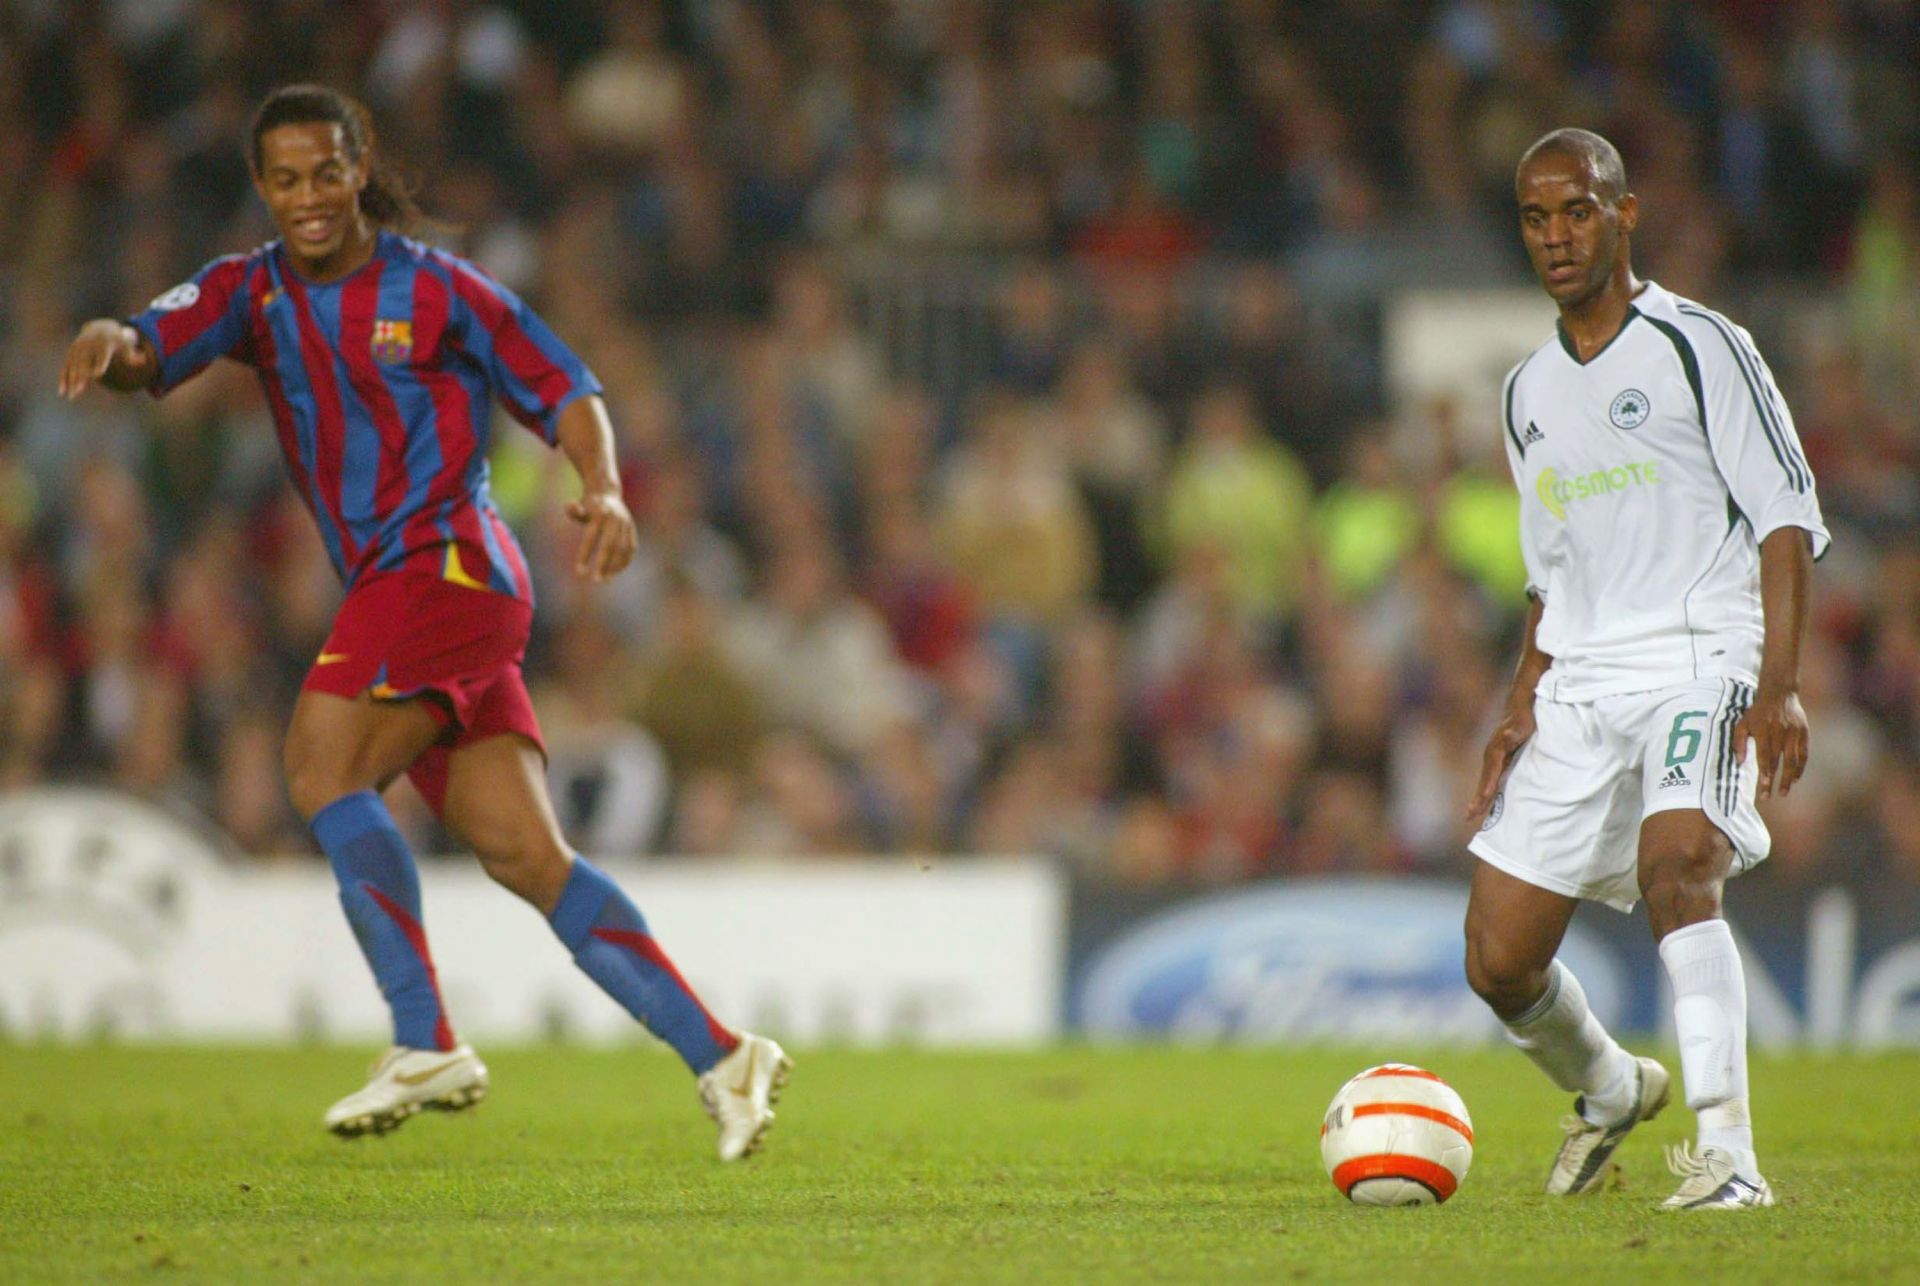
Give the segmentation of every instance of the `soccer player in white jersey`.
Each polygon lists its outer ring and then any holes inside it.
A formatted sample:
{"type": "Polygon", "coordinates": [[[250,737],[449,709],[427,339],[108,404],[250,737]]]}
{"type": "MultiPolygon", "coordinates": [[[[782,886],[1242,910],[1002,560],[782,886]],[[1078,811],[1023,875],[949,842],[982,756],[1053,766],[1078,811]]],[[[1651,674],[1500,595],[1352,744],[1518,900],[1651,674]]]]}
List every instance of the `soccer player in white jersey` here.
{"type": "Polygon", "coordinates": [[[1467,978],[1521,1047],[1559,1087],[1578,1094],[1546,1191],[1569,1195],[1597,1188],[1620,1141],[1668,1103],[1670,1074],[1655,1060],[1628,1055],[1590,1011],[1578,980],[1554,957],[1579,899],[1630,910],[1642,897],[1672,986],[1685,1100],[1698,1116],[1698,1144],[1668,1150],[1680,1187],[1664,1206],[1689,1210],[1770,1206],[1773,1196],[1757,1164],[1748,1097],[1745,991],[1741,959],[1720,910],[1723,881],[1763,860],[1771,844],[1755,800],[1787,791],[1805,768],[1809,734],[1796,687],[1812,563],[1828,543],[1808,468],[1785,404],[1746,330],[1633,274],[1629,245],[1639,212],[1616,148],[1596,134],[1568,128],[1545,135],[1524,154],[1515,176],[1522,237],[1540,282],[1559,307],[1558,332],[1508,375],[1501,409],[1511,467],[1522,497],[1522,548],[1531,587],[1522,656],[1468,813],[1481,820],[1465,934],[1467,978]]]}

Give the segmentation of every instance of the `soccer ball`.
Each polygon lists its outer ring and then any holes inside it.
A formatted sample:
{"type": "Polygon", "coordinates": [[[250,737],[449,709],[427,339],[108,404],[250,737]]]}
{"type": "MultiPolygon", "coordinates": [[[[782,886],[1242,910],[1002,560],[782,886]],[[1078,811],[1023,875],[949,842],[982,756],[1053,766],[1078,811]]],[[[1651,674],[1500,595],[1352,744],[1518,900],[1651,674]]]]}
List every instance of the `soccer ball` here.
{"type": "Polygon", "coordinates": [[[1355,1204],[1386,1206],[1438,1204],[1450,1197],[1466,1174],[1473,1154],[1473,1132],[1467,1109],[1459,1095],[1436,1074],[1412,1065],[1392,1063],[1363,1070],[1341,1087],[1332,1100],[1321,1127],[1322,1160],[1336,1187],[1355,1204]]]}

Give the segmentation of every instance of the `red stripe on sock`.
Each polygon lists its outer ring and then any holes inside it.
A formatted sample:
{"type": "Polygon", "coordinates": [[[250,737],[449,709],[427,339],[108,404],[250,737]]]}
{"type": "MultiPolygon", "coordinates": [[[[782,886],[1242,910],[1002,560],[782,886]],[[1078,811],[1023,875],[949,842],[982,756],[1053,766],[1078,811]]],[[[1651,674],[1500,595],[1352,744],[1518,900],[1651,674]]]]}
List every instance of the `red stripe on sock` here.
{"type": "Polygon", "coordinates": [[[669,976],[677,987],[696,1005],[705,1020],[711,1037],[723,1052],[730,1052],[738,1043],[738,1037],[718,1022],[686,982],[670,959],[650,935],[634,931],[596,927],[591,930],[592,936],[634,952],[669,976]]]}
{"type": "Polygon", "coordinates": [[[423,927],[405,910],[372,884],[363,882],[362,887],[399,926],[423,963],[429,985],[435,999],[437,1018],[434,1033],[437,1050],[451,1051],[455,1043],[438,985],[436,972],[431,957],[423,927]]]}

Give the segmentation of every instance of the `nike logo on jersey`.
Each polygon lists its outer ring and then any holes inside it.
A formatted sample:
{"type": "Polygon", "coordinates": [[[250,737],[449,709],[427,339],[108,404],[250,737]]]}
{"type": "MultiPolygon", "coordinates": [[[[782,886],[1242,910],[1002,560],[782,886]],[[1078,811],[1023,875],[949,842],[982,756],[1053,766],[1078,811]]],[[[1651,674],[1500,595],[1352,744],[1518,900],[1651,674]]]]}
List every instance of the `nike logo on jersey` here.
{"type": "Polygon", "coordinates": [[[345,661],[349,659],[351,654],[343,653],[333,653],[324,651],[318,655],[315,664],[320,667],[345,661]]]}

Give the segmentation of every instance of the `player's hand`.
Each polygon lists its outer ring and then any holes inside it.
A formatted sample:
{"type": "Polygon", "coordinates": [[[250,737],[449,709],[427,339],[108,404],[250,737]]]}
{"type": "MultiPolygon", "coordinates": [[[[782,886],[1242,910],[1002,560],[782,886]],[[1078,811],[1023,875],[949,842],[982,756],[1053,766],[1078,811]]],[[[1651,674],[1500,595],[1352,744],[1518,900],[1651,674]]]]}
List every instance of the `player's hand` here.
{"type": "Polygon", "coordinates": [[[74,401],[93,384],[104,378],[117,358],[126,363],[136,362],[141,354],[139,333],[123,323],[109,319],[98,319],[83,326],[70,345],[60,373],[58,389],[60,396],[74,401]]]}
{"type": "Polygon", "coordinates": [[[1796,692],[1763,684],[1757,689],[1753,703],[1733,728],[1737,762],[1745,764],[1750,739],[1759,761],[1758,799],[1769,798],[1777,785],[1779,794],[1785,796],[1804,771],[1808,759],[1809,733],[1805,712],[1796,692]]]}
{"type": "Polygon", "coordinates": [[[589,491],[565,507],[568,517],[584,527],[574,569],[575,574],[596,583],[604,582],[624,569],[631,560],[637,547],[637,532],[632,516],[617,489],[589,491]]]}
{"type": "Polygon", "coordinates": [[[1533,695],[1530,691],[1510,698],[1499,722],[1491,735],[1484,751],[1482,769],[1478,785],[1466,813],[1469,824],[1477,824],[1491,805],[1498,791],[1502,777],[1513,757],[1534,733],[1536,726],[1534,712],[1533,695]]]}

